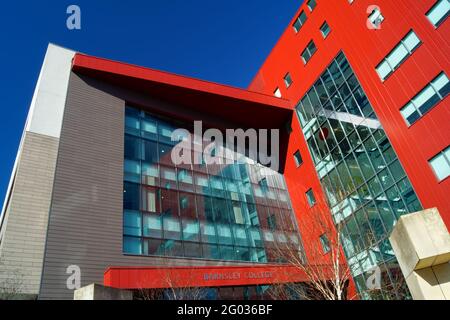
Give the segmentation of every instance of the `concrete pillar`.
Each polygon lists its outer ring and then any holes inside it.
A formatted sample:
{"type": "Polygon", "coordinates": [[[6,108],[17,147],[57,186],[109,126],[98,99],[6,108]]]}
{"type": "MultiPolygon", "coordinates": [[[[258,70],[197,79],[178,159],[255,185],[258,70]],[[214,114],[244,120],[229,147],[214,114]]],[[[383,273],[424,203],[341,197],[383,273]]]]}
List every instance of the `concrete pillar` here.
{"type": "Polygon", "coordinates": [[[450,300],[450,235],[437,209],[433,208],[402,216],[393,230],[389,239],[396,256],[405,279],[414,300],[450,300]]]}
{"type": "Polygon", "coordinates": [[[119,289],[108,287],[98,284],[94,283],[76,290],[74,292],[74,300],[133,300],[133,295],[131,291],[119,289]]]}

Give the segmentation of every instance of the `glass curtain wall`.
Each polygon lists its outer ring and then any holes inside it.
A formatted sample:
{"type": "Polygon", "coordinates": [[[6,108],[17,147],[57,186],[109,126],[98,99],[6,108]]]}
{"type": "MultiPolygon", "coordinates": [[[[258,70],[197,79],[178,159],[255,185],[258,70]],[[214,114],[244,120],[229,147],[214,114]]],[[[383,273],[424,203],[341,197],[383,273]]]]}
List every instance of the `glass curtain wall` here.
{"type": "MultiPolygon", "coordinates": [[[[123,217],[123,250],[124,254],[260,262],[258,263],[283,262],[276,248],[278,244],[287,245],[301,253],[301,241],[284,180],[281,175],[244,157],[230,165],[223,157],[218,164],[206,164],[201,154],[194,147],[187,151],[193,159],[197,157],[198,163],[175,165],[170,158],[172,150],[184,137],[179,137],[178,141],[172,141],[171,137],[174,130],[180,127],[174,125],[169,121],[135,108],[126,107],[125,125],[123,217]]],[[[203,141],[201,151],[211,142],[203,141]]],[[[193,134],[189,138],[194,141],[193,134]]]]}
{"type": "Polygon", "coordinates": [[[341,241],[356,284],[360,292],[367,298],[406,298],[409,294],[388,239],[396,221],[401,215],[420,210],[421,205],[369,101],[342,51],[332,62],[299,103],[296,108],[299,120],[324,191],[331,209],[334,222],[342,227],[341,241]],[[369,291],[365,283],[377,265],[382,270],[382,290],[369,291]]]}

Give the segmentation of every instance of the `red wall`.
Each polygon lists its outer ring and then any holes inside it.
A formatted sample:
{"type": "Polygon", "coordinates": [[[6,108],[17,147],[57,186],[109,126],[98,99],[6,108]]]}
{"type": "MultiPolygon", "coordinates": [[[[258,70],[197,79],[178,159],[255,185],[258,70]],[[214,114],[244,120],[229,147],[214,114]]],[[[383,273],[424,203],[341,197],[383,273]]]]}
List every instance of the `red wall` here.
{"type": "MultiPolygon", "coordinates": [[[[300,8],[248,89],[271,94],[279,86],[283,97],[291,100],[295,106],[339,51],[343,50],[347,57],[383,126],[424,208],[437,207],[450,230],[450,177],[439,183],[428,163],[431,158],[450,144],[450,110],[448,98],[436,106],[417,122],[408,128],[399,110],[424,87],[443,70],[450,77],[450,22],[447,20],[436,29],[428,20],[424,14],[437,2],[433,0],[356,0],[350,5],[347,0],[318,0],[316,9],[311,13],[305,4],[300,8]],[[412,28],[424,43],[383,83],[374,69],[407,33],[412,28]],[[385,19],[380,30],[371,30],[367,28],[367,8],[374,4],[378,5],[385,19]],[[305,66],[299,56],[312,38],[319,49],[305,66]],[[297,35],[291,26],[301,10],[305,10],[308,19],[297,35]],[[332,31],[324,40],[319,29],[326,19],[332,31]],[[291,75],[294,83],[287,90],[282,79],[288,71],[291,75]]],[[[285,176],[295,211],[300,224],[307,222],[312,213],[306,202],[305,193],[309,188],[313,188],[320,208],[327,208],[324,195],[297,118],[293,118],[292,125],[293,132],[290,137],[286,165],[285,176]],[[305,163],[296,169],[292,155],[298,148],[305,163]]],[[[320,234],[303,230],[304,243],[317,242],[320,234]]]]}
{"type": "MultiPolygon", "coordinates": [[[[160,267],[111,267],[106,270],[104,274],[104,285],[116,288],[127,289],[154,288],[202,287],[229,286],[261,285],[277,283],[300,282],[308,281],[308,277],[303,270],[297,267],[289,267],[277,265],[266,265],[262,266],[218,266],[196,267],[195,266],[162,268],[160,267]]],[[[323,275],[329,277],[329,269],[323,269],[326,271],[323,275]]]]}

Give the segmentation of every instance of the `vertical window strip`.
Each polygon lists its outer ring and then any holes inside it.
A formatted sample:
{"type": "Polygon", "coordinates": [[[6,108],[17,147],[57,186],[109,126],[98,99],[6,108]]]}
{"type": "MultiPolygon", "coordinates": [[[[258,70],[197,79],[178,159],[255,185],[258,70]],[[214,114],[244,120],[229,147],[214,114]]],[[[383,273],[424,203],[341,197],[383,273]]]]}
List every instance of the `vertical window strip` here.
{"type": "Polygon", "coordinates": [[[400,112],[404,118],[408,126],[410,126],[420,119],[424,114],[433,108],[441,101],[446,98],[450,90],[450,82],[448,78],[444,72],[442,72],[434,79],[423,89],[402,108],[401,107],[400,112]]]}
{"type": "Polygon", "coordinates": [[[402,63],[410,56],[411,56],[421,43],[421,41],[414,31],[412,29],[400,42],[383,60],[376,68],[376,70],[382,80],[384,81],[399,68],[402,63]]]}

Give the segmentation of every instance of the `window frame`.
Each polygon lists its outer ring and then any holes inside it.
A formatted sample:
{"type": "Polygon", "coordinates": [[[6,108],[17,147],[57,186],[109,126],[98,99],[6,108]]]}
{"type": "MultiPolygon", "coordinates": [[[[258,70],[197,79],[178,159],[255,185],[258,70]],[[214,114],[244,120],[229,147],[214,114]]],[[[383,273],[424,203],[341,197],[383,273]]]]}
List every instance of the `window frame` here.
{"type": "Polygon", "coordinates": [[[331,252],[331,246],[330,241],[326,233],[323,233],[323,234],[319,236],[319,240],[321,244],[323,254],[325,255],[331,252]]]}
{"type": "Polygon", "coordinates": [[[301,55],[301,57],[304,63],[304,65],[307,65],[314,55],[318,50],[318,49],[312,38],[310,41],[302,52],[301,55]],[[308,53],[309,56],[308,59],[305,59],[304,53],[308,53]],[[314,48],[313,53],[310,47],[313,46],[314,46],[314,48]]]}
{"type": "Polygon", "coordinates": [[[309,188],[305,193],[309,207],[311,208],[315,206],[317,204],[317,200],[314,193],[313,188],[309,188]]]}
{"type": "Polygon", "coordinates": [[[380,62],[376,65],[375,70],[379,77],[383,83],[389,79],[391,75],[395,73],[403,64],[406,60],[410,57],[420,48],[423,43],[417,34],[413,29],[410,29],[404,37],[402,37],[400,41],[395,45],[393,49],[386,54],[380,62]],[[401,47],[406,48],[407,54],[394,66],[392,66],[388,59],[393,53],[401,47]],[[411,50],[405,43],[405,39],[407,39],[411,34],[415,35],[419,41],[417,45],[411,50]],[[390,71],[383,78],[378,70],[384,63],[389,67],[390,71]]]}
{"type": "Polygon", "coordinates": [[[316,0],[308,0],[307,2],[307,6],[310,12],[313,12],[317,6],[317,4],[316,0]],[[312,8],[311,5],[309,4],[313,3],[313,4],[312,8]]]}
{"type": "Polygon", "coordinates": [[[443,157],[444,161],[446,161],[447,164],[450,169],[450,157],[446,154],[450,152],[450,146],[447,146],[446,148],[441,151],[433,157],[432,158],[428,160],[428,162],[435,176],[438,181],[438,183],[441,183],[450,177],[450,173],[449,171],[448,175],[441,179],[438,175],[435,168],[431,163],[434,160],[440,157],[443,157]]]}
{"type": "Polygon", "coordinates": [[[440,78],[443,74],[449,81],[446,85],[450,85],[450,80],[444,71],[442,71],[435,77],[424,87],[414,96],[402,107],[399,110],[399,111],[407,126],[410,127],[420,120],[422,117],[432,110],[437,106],[443,101],[444,101],[449,94],[448,92],[445,96],[442,96],[440,92],[436,88],[434,82],[440,78]],[[419,106],[416,105],[415,100],[423,94],[427,90],[431,88],[434,92],[434,96],[436,94],[440,101],[437,101],[423,113],[420,109],[423,105],[419,106]],[[401,111],[405,110],[410,106],[416,110],[410,114],[417,113],[419,118],[410,123],[401,111]]]}
{"type": "Polygon", "coordinates": [[[306,14],[305,10],[302,10],[296,18],[292,26],[296,34],[298,34],[308,19],[308,17],[306,14]],[[303,15],[304,17],[304,21],[303,19],[303,23],[301,19],[300,19],[303,15]],[[297,29],[296,25],[299,24],[299,26],[297,29]]]}
{"type": "Polygon", "coordinates": [[[448,0],[437,0],[435,4],[426,12],[425,16],[426,16],[428,21],[432,24],[435,29],[439,28],[446,20],[450,14],[450,10],[444,15],[443,15],[439,21],[435,24],[430,20],[429,15],[430,13],[438,7],[441,2],[446,1],[448,2],[448,0]]]}
{"type": "Polygon", "coordinates": [[[321,26],[320,29],[320,31],[324,39],[328,38],[328,37],[330,34],[332,30],[331,29],[331,28],[326,20],[325,20],[321,26]],[[326,26],[328,30],[328,33],[325,34],[325,31],[324,33],[323,28],[326,26]]]}
{"type": "Polygon", "coordinates": [[[287,72],[285,76],[283,78],[284,83],[287,89],[291,87],[293,83],[293,80],[291,75],[290,72],[287,72]]]}
{"type": "Polygon", "coordinates": [[[301,155],[300,150],[296,150],[293,155],[295,164],[296,164],[296,168],[298,168],[303,164],[303,160],[301,155]]]}

